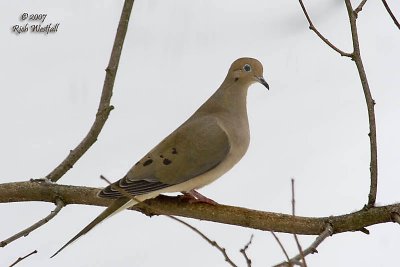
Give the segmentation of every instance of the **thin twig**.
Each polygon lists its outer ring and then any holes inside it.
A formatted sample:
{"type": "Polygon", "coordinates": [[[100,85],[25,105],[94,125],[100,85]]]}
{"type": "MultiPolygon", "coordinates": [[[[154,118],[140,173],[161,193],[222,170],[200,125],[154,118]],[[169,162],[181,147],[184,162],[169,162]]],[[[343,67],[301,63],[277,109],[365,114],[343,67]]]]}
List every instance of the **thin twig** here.
{"type": "Polygon", "coordinates": [[[356,17],[357,17],[359,12],[361,12],[364,6],[367,1],[368,0],[362,0],[358,6],[354,11],[356,17]]]}
{"type": "Polygon", "coordinates": [[[56,201],[56,208],[47,216],[29,227],[10,237],[0,242],[0,247],[4,247],[14,241],[24,236],[24,237],[28,235],[33,231],[45,224],[55,217],[64,206],[64,202],[61,199],[57,198],[56,201]]]}
{"type": "Polygon", "coordinates": [[[382,0],[383,4],[384,4],[385,8],[389,14],[396,26],[400,29],[400,24],[393,13],[392,12],[390,8],[385,0],[382,0]]]}
{"type": "Polygon", "coordinates": [[[109,63],[106,69],[106,73],[102,93],[95,120],[86,136],[82,140],[77,147],[70,151],[67,157],[52,171],[45,177],[54,182],[58,181],[67,171],[73,167],[73,166],[96,141],[111,111],[114,107],[110,105],[111,98],[120,58],[129,22],[129,20],[134,0],[126,0],[123,7],[121,15],[110,58],[109,63]]]}
{"type": "Polygon", "coordinates": [[[345,52],[337,47],[333,44],[319,32],[312,22],[304,5],[302,0],[299,0],[299,2],[303,11],[304,15],[305,15],[307,20],[309,24],[309,29],[313,31],[320,39],[335,51],[341,55],[341,56],[352,57],[352,54],[350,53],[345,52]]]}
{"type": "MultiPolygon", "coordinates": [[[[216,248],[222,253],[224,257],[226,262],[227,262],[233,267],[238,267],[229,257],[226,252],[226,249],[220,246],[217,242],[210,239],[198,229],[186,222],[171,215],[165,214],[163,215],[182,224],[188,227],[196,233],[198,234],[211,245],[216,248]]],[[[116,190],[126,197],[130,198],[139,203],[143,205],[148,209],[154,214],[160,214],[164,213],[162,211],[151,206],[142,201],[141,201],[122,188],[114,185],[105,177],[101,174],[100,178],[105,181],[110,185],[111,185],[114,190],[116,190]]]]}
{"type": "Polygon", "coordinates": [[[305,260],[305,255],[302,248],[298,238],[297,235],[298,234],[293,234],[297,247],[300,253],[299,252],[300,258],[302,261],[302,263],[296,263],[299,265],[303,267],[307,267],[307,264],[305,260]]]}
{"type": "MultiPolygon", "coordinates": [[[[306,262],[304,253],[296,233],[293,234],[293,235],[298,249],[301,256],[301,259],[303,263],[302,267],[307,267],[307,263],[306,262]]],[[[295,195],[294,184],[294,180],[292,177],[291,181],[291,185],[292,199],[292,215],[295,216],[295,195]]]]}
{"type": "Polygon", "coordinates": [[[295,216],[295,197],[294,182],[294,178],[291,178],[291,192],[292,200],[291,198],[292,211],[292,215],[295,216]]]}
{"type": "Polygon", "coordinates": [[[247,248],[248,249],[252,242],[254,235],[252,234],[249,241],[248,242],[241,250],[240,248],[240,251],[243,255],[246,261],[247,267],[251,267],[252,266],[252,262],[250,258],[248,256],[246,252],[247,248]]]}
{"type": "Polygon", "coordinates": [[[292,262],[284,262],[277,264],[272,267],[292,267],[296,265],[297,265],[301,266],[301,263],[299,262],[294,263],[292,262]]]}
{"type": "Polygon", "coordinates": [[[13,267],[14,266],[26,258],[32,255],[37,253],[37,250],[35,250],[25,256],[23,257],[19,257],[14,263],[9,266],[9,267],[13,267]]]}
{"type": "Polygon", "coordinates": [[[291,266],[294,264],[298,264],[299,260],[303,258],[305,256],[310,255],[308,254],[318,253],[317,248],[325,239],[333,234],[333,228],[331,224],[327,224],[325,229],[324,230],[315,240],[310,246],[303,251],[303,255],[299,254],[290,259],[286,262],[281,263],[274,266],[275,267],[291,266]]]}
{"type": "Polygon", "coordinates": [[[363,63],[361,58],[358,35],[357,31],[356,18],[355,14],[352,8],[351,1],[349,0],[345,0],[347,10],[350,23],[352,39],[354,52],[352,58],[356,65],[358,71],[362,86],[367,106],[368,113],[369,127],[370,151],[371,152],[370,157],[370,191],[368,197],[368,208],[374,206],[376,201],[377,187],[378,170],[377,159],[377,140],[376,133],[375,112],[374,110],[375,102],[372,97],[363,63]]]}
{"type": "Polygon", "coordinates": [[[277,242],[284,254],[288,262],[290,259],[286,250],[276,234],[272,231],[270,231],[270,232],[273,236],[277,242]]]}
{"type": "Polygon", "coordinates": [[[170,215],[165,215],[168,217],[174,220],[179,222],[188,227],[192,230],[198,234],[212,246],[217,248],[223,255],[225,259],[225,261],[229,263],[232,267],[237,267],[237,266],[229,257],[226,252],[226,249],[220,246],[219,245],[216,241],[213,241],[210,239],[199,230],[186,222],[175,217],[170,215]]]}
{"type": "Polygon", "coordinates": [[[318,253],[317,248],[325,239],[333,234],[333,229],[331,225],[329,224],[328,224],[325,229],[316,239],[310,246],[303,251],[303,255],[299,254],[294,257],[291,259],[289,260],[294,262],[299,260],[303,257],[309,255],[309,254],[318,253]]]}

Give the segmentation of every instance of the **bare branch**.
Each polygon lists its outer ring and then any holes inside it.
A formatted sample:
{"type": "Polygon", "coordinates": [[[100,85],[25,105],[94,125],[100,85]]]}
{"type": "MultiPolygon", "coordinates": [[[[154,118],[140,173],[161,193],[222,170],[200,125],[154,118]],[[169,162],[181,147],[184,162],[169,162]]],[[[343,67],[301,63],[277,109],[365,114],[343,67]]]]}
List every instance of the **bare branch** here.
{"type": "Polygon", "coordinates": [[[198,234],[211,245],[214,247],[215,247],[222,253],[224,257],[226,262],[228,262],[231,266],[236,267],[238,266],[229,258],[229,257],[226,252],[226,249],[220,246],[219,245],[216,241],[213,241],[196,228],[189,224],[173,216],[167,215],[170,218],[183,224],[188,227],[192,230],[198,234]]]}
{"type": "Polygon", "coordinates": [[[64,206],[64,204],[62,200],[58,198],[56,200],[56,208],[47,216],[29,227],[14,235],[0,242],[0,247],[4,247],[14,241],[22,237],[28,236],[31,232],[35,230],[48,222],[55,217],[64,206]]]}
{"type": "Polygon", "coordinates": [[[375,102],[372,97],[367,78],[361,57],[360,52],[357,29],[356,22],[358,12],[360,12],[367,0],[362,1],[355,11],[352,8],[350,0],[345,0],[346,7],[350,22],[353,46],[353,53],[345,53],[333,45],[316,30],[307,12],[302,0],[299,0],[302,9],[312,30],[329,46],[343,56],[351,57],[355,63],[358,71],[367,105],[369,125],[370,151],[371,151],[370,160],[370,191],[368,197],[368,203],[366,207],[369,208],[375,205],[376,200],[378,171],[377,162],[377,149],[376,132],[375,113],[374,108],[375,102]]]}
{"type": "Polygon", "coordinates": [[[303,11],[304,15],[305,15],[307,20],[309,24],[309,29],[313,31],[321,40],[335,51],[341,55],[341,56],[352,57],[352,54],[343,51],[334,45],[326,38],[321,34],[313,24],[304,5],[302,0],[299,0],[299,2],[303,11]]]}
{"type": "Polygon", "coordinates": [[[364,227],[361,228],[357,230],[365,234],[369,235],[370,233],[368,229],[364,227]]]}
{"type": "Polygon", "coordinates": [[[299,260],[303,258],[305,256],[310,255],[308,254],[318,253],[317,248],[327,237],[332,235],[334,231],[332,225],[328,224],[327,225],[325,229],[316,239],[308,248],[303,251],[303,255],[299,254],[295,256],[286,262],[284,262],[274,266],[275,267],[292,266],[293,264],[297,264],[299,260]]]}
{"type": "Polygon", "coordinates": [[[58,181],[82,156],[96,141],[110,113],[113,108],[110,104],[115,79],[124,42],[129,22],[129,20],[134,0],[126,0],[124,4],[114,42],[108,66],[106,69],[106,74],[101,97],[95,120],[89,131],[82,141],[78,145],[77,147],[70,151],[67,157],[52,171],[45,177],[54,182],[58,181]]]}
{"type": "Polygon", "coordinates": [[[385,8],[389,14],[396,26],[400,29],[400,24],[393,13],[392,12],[390,8],[385,0],[382,0],[383,4],[384,4],[385,8]]]}
{"type": "Polygon", "coordinates": [[[353,46],[354,50],[352,58],[356,65],[358,71],[362,86],[367,106],[368,113],[369,127],[370,150],[371,154],[370,157],[370,190],[368,198],[368,203],[367,207],[371,207],[375,205],[376,200],[377,188],[378,169],[377,162],[377,145],[376,132],[375,113],[374,108],[375,102],[372,97],[363,63],[361,58],[358,35],[356,21],[356,17],[351,4],[351,0],[345,0],[345,2],[350,22],[353,46]]]}
{"type": "Polygon", "coordinates": [[[247,267],[251,267],[252,266],[252,262],[250,258],[248,256],[246,252],[247,248],[248,249],[252,242],[254,235],[252,234],[249,241],[248,242],[240,251],[243,255],[246,261],[247,267]]]}
{"type": "Polygon", "coordinates": [[[9,266],[12,267],[14,266],[26,258],[32,255],[37,253],[37,250],[35,250],[25,256],[24,257],[20,257],[12,264],[9,266]]]}
{"type": "MultiPolygon", "coordinates": [[[[200,203],[192,204],[182,200],[178,197],[160,196],[154,199],[144,201],[155,210],[162,210],[164,214],[173,215],[239,226],[267,231],[303,234],[306,235],[319,235],[326,225],[327,220],[331,223],[336,233],[351,231],[357,231],[362,228],[381,223],[392,222],[392,212],[400,213],[400,203],[396,204],[379,207],[374,207],[339,216],[325,217],[306,217],[254,210],[244,208],[221,205],[212,205],[200,203]]],[[[49,202],[53,203],[57,198],[61,198],[66,205],[71,204],[77,204],[103,206],[109,206],[112,200],[97,197],[98,188],[52,184],[25,182],[17,182],[13,183],[0,184],[0,203],[5,203],[27,201],[36,201],[49,202]]],[[[140,204],[133,208],[140,211],[146,210],[144,206],[140,204]]]]}
{"type": "Polygon", "coordinates": [[[323,232],[322,232],[310,246],[302,252],[303,254],[304,255],[299,254],[292,258],[289,262],[295,262],[301,259],[303,259],[301,258],[310,254],[317,253],[318,253],[317,248],[325,239],[333,234],[333,229],[331,225],[329,223],[323,232]]]}
{"type": "Polygon", "coordinates": [[[270,232],[274,237],[280,247],[284,254],[288,262],[289,262],[290,258],[289,258],[288,254],[283,245],[276,234],[272,231],[270,231],[270,232]]]}
{"type": "MultiPolygon", "coordinates": [[[[303,263],[302,265],[303,267],[307,267],[307,262],[306,264],[305,256],[303,252],[302,248],[296,233],[294,233],[294,238],[298,249],[301,256],[301,259],[303,263]]],[[[295,216],[295,195],[294,182],[294,178],[291,179],[291,183],[292,201],[292,215],[295,216]]]]}
{"type": "Polygon", "coordinates": [[[297,264],[303,267],[307,267],[307,264],[305,260],[305,253],[303,253],[303,250],[297,236],[297,234],[293,234],[297,247],[300,253],[299,253],[301,261],[302,262],[296,261],[298,262],[294,261],[291,262],[296,262],[296,265],[297,264]]]}
{"type": "Polygon", "coordinates": [[[292,210],[292,215],[295,216],[295,197],[294,182],[294,178],[291,178],[291,194],[292,200],[291,198],[292,210]]]}
{"type": "Polygon", "coordinates": [[[358,6],[354,11],[356,18],[358,15],[358,13],[362,11],[363,7],[367,1],[368,0],[362,0],[358,6]]]}

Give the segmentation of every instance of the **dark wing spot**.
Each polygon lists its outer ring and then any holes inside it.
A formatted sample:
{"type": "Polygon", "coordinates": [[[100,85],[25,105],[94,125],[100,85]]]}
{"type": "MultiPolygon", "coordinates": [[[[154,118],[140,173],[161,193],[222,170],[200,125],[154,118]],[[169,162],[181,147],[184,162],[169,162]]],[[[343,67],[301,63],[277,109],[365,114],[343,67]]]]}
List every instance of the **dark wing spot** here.
{"type": "Polygon", "coordinates": [[[178,154],[178,152],[177,152],[176,148],[172,148],[172,154],[178,154]]]}
{"type": "Polygon", "coordinates": [[[164,157],[161,153],[159,156],[160,158],[164,158],[164,157]]]}
{"type": "Polygon", "coordinates": [[[151,159],[148,160],[143,163],[143,166],[151,165],[150,164],[154,161],[151,159]]]}
{"type": "Polygon", "coordinates": [[[235,82],[239,80],[239,78],[235,78],[234,80],[235,82]]]}
{"type": "Polygon", "coordinates": [[[166,165],[168,165],[172,163],[172,161],[166,158],[163,160],[163,164],[166,165]]]}

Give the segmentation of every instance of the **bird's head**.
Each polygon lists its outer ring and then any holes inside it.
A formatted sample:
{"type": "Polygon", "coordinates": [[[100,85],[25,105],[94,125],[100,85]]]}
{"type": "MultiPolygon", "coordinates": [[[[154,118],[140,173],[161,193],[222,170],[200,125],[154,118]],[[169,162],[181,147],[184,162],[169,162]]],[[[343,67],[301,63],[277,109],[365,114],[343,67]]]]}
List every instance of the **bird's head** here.
{"type": "Polygon", "coordinates": [[[258,82],[265,86],[269,90],[269,86],[263,77],[263,67],[261,63],[257,59],[251,58],[239,58],[233,62],[229,70],[228,77],[234,81],[232,82],[243,84],[250,85],[256,82],[258,82]]]}

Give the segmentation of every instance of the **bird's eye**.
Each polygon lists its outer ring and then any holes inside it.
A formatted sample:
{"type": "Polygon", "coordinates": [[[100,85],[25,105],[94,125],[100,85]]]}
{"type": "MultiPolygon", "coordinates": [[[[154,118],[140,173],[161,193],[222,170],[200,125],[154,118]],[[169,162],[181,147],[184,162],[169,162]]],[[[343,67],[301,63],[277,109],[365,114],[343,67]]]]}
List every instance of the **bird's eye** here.
{"type": "Polygon", "coordinates": [[[249,64],[245,64],[243,67],[243,70],[247,72],[250,72],[251,70],[251,66],[249,64]]]}

